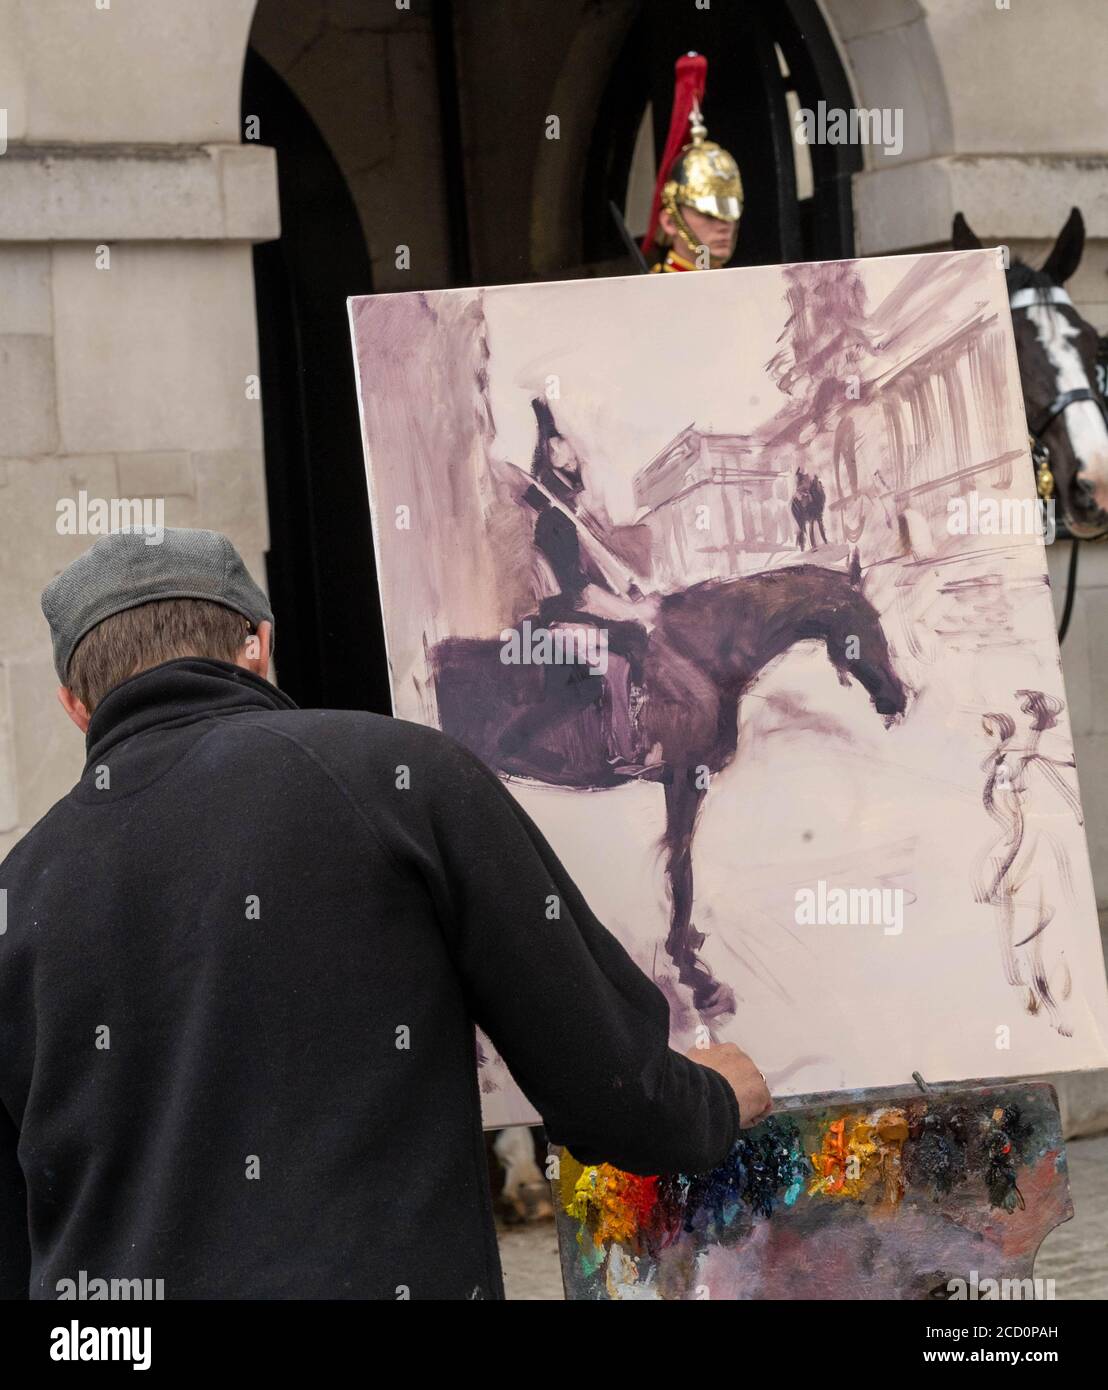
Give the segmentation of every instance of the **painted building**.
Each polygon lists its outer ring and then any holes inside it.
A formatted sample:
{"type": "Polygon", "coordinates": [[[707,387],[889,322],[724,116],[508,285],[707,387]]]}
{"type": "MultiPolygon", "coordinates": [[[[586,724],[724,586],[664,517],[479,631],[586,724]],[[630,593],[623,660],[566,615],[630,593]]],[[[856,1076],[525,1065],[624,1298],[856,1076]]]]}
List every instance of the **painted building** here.
{"type": "Polygon", "coordinates": [[[780,557],[797,549],[796,531],[789,508],[794,478],[792,457],[786,449],[773,449],[758,437],[708,433],[690,426],[676,437],[634,476],[633,491],[639,521],[650,529],[652,540],[652,585],[662,590],[705,579],[733,577],[767,567],[780,557]]]}
{"type": "MultiPolygon", "coordinates": [[[[1003,378],[1008,346],[1007,327],[996,314],[982,314],[971,264],[947,263],[941,270],[921,262],[876,306],[863,303],[860,279],[850,271],[858,295],[853,337],[834,351],[794,329],[779,357],[776,372],[793,397],[759,432],[773,451],[792,450],[807,470],[821,477],[827,496],[825,524],[832,544],[857,550],[865,567],[908,553],[916,560],[931,558],[949,538],[950,503],[981,486],[1010,487],[1016,469],[1031,468],[1023,439],[1015,450],[995,385],[1003,378]]],[[[801,264],[786,271],[790,301],[799,306],[822,296],[827,274],[843,278],[843,267],[801,264]]]]}

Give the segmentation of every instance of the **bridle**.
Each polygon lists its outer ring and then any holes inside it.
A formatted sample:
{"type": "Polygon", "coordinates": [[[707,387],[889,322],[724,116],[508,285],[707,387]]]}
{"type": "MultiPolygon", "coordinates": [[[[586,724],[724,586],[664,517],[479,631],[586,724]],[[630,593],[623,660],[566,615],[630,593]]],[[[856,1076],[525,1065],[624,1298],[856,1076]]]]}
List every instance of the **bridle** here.
{"type": "MultiPolygon", "coordinates": [[[[1080,401],[1092,401],[1100,411],[1108,429],[1108,409],[1103,398],[1088,386],[1061,392],[1028,423],[1030,450],[1036,476],[1036,487],[1039,498],[1045,503],[1054,498],[1055,480],[1050,464],[1050,449],[1042,437],[1051,424],[1071,405],[1080,401]]],[[[1023,288],[1009,296],[1010,311],[1025,310],[1041,304],[1060,304],[1073,307],[1071,299],[1061,286],[1023,288]]],[[[1063,610],[1057,633],[1059,644],[1063,642],[1070,624],[1076,591],[1078,557],[1080,548],[1070,528],[1066,525],[1071,541],[1071,550],[1067,575],[1063,610]]],[[[1066,521],[1066,510],[1063,502],[1062,520],[1066,521]]],[[[1077,460],[1078,473],[1083,465],[1077,460]]]]}
{"type": "MultiPolygon", "coordinates": [[[[1042,437],[1049,426],[1072,404],[1090,400],[1101,413],[1108,429],[1108,406],[1098,392],[1087,386],[1070,389],[1060,393],[1028,423],[1032,459],[1036,470],[1036,484],[1039,497],[1044,501],[1054,497],[1055,482],[1050,463],[1050,449],[1042,437]]],[[[1072,300],[1061,286],[1023,288],[1013,293],[1009,300],[1011,311],[1024,310],[1043,304],[1063,304],[1073,308],[1072,300]]],[[[1078,460],[1078,471],[1082,467],[1078,460]]]]}

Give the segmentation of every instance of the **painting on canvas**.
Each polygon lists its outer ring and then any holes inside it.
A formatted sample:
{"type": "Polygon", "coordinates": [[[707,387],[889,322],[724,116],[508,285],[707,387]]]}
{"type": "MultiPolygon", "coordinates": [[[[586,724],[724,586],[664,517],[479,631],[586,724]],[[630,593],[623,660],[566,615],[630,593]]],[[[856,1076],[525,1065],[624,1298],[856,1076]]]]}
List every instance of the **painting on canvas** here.
{"type": "MultiPolygon", "coordinates": [[[[756,1058],[776,1096],[902,1084],[918,1069],[932,1081],[1036,1074],[1108,1063],[1108,1005],[1089,863],[1003,274],[989,251],[367,297],[350,305],[395,713],[443,728],[495,769],[551,842],[600,918],[669,998],[674,1045],[709,1037],[736,1042],[756,1058]]],[[[480,1068],[488,1124],[527,1119],[532,1113],[486,1042],[480,1068]]]]}

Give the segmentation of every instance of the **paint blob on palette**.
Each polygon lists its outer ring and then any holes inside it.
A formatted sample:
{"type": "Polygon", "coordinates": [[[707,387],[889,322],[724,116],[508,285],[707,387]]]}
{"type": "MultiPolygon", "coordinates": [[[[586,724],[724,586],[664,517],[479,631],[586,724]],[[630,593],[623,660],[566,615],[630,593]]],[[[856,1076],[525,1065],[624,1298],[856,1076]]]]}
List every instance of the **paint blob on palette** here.
{"type": "Polygon", "coordinates": [[[706,1175],[635,1176],[605,1165],[582,1166],[565,1150],[554,1185],[563,1277],[567,1298],[586,1300],[916,1299],[953,1297],[960,1289],[988,1297],[995,1281],[1031,1279],[1036,1251],[1051,1229],[1073,1216],[1055,1090],[1043,1082],[941,1092],[891,1093],[887,1098],[821,1103],[787,1110],[742,1133],[725,1164],[706,1175]]]}

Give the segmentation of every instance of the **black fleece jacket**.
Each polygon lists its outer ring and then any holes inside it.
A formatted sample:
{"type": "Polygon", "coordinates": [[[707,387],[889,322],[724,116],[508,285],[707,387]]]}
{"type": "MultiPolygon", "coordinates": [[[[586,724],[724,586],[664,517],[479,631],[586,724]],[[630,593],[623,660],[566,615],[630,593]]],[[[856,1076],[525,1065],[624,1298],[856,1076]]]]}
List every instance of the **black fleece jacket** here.
{"type": "Polygon", "coordinates": [[[8,922],[0,941],[0,1297],[55,1299],[65,1279],[163,1279],[165,1298],[463,1298],[503,1296],[483,1152],[473,1022],[486,1030],[544,1120],[550,1137],[587,1161],[606,1160],[635,1172],[702,1171],[723,1160],[738,1132],[738,1104],[723,1078],[668,1049],[666,1000],[595,917],[541,834],[494,775],[445,735],[410,723],[357,712],[301,710],[269,683],[221,661],[181,659],[140,674],[112,691],[92,717],[85,774],[0,865],[8,922]]]}

